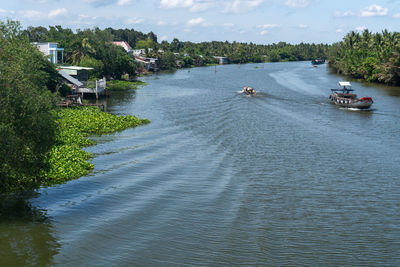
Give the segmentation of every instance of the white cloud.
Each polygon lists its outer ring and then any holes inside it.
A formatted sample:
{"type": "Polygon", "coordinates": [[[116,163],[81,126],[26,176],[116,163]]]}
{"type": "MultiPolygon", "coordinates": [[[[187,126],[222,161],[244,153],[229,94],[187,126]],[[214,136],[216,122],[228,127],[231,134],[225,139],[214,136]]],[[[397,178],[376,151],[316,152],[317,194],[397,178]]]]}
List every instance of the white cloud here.
{"type": "Polygon", "coordinates": [[[305,24],[299,24],[298,27],[302,29],[308,28],[309,26],[305,24]]]}
{"type": "Polygon", "coordinates": [[[193,0],[161,0],[160,3],[160,7],[162,8],[171,9],[169,8],[174,8],[189,7],[193,6],[194,2],[193,0]]]}
{"type": "MultiPolygon", "coordinates": [[[[222,9],[222,12],[227,13],[236,13],[245,12],[255,8],[266,1],[264,0],[159,0],[159,7],[164,9],[183,8],[189,9],[190,12],[199,12],[211,9],[212,8],[218,9],[222,9]]],[[[87,1],[105,1],[103,0],[84,0],[87,1]]]]}
{"type": "Polygon", "coordinates": [[[135,18],[129,18],[125,20],[125,23],[128,24],[140,24],[144,22],[144,19],[140,18],[139,18],[133,17],[135,18]]]}
{"type": "Polygon", "coordinates": [[[232,27],[235,25],[232,23],[224,23],[223,26],[228,27],[232,27]]]}
{"type": "Polygon", "coordinates": [[[120,6],[128,5],[132,3],[132,0],[118,0],[117,5],[120,6]]]}
{"type": "Polygon", "coordinates": [[[159,26],[164,26],[168,24],[164,21],[158,21],[157,24],[159,26]]]}
{"type": "Polygon", "coordinates": [[[81,14],[73,20],[72,19],[71,24],[76,25],[90,25],[94,24],[94,19],[95,21],[96,17],[90,17],[89,15],[83,14],[81,14]]]}
{"type": "Polygon", "coordinates": [[[35,4],[42,4],[47,3],[50,1],[48,0],[28,0],[28,2],[35,4]]]}
{"type": "Polygon", "coordinates": [[[342,13],[340,12],[335,12],[335,16],[338,17],[346,17],[353,16],[357,15],[353,12],[349,10],[342,13]]]}
{"type": "Polygon", "coordinates": [[[262,31],[260,33],[261,35],[265,35],[269,33],[269,31],[267,30],[262,31]]]}
{"type": "Polygon", "coordinates": [[[215,6],[216,3],[214,2],[196,2],[191,6],[189,10],[192,12],[199,12],[207,10],[215,6]]]}
{"type": "Polygon", "coordinates": [[[1,9],[0,8],[0,13],[7,13],[7,10],[1,9]]]}
{"type": "Polygon", "coordinates": [[[367,27],[363,26],[359,26],[355,28],[355,30],[361,32],[367,29],[367,27]]]}
{"type": "Polygon", "coordinates": [[[257,7],[262,4],[265,0],[234,0],[232,1],[224,1],[225,9],[222,11],[225,13],[239,13],[248,11],[253,9],[257,7]]]}
{"type": "Polygon", "coordinates": [[[199,12],[207,10],[213,7],[217,4],[217,2],[212,0],[161,0],[160,3],[160,7],[163,8],[167,9],[178,8],[187,8],[192,12],[199,12]]]}
{"type": "Polygon", "coordinates": [[[393,15],[393,18],[400,18],[400,13],[396,13],[398,14],[393,15]]]}
{"type": "Polygon", "coordinates": [[[262,25],[258,25],[257,28],[266,29],[270,29],[275,28],[279,25],[275,24],[266,24],[262,25]]]}
{"type": "Polygon", "coordinates": [[[199,17],[197,18],[195,18],[188,21],[187,24],[188,27],[197,26],[203,24],[205,20],[203,18],[199,17]]]}
{"type": "Polygon", "coordinates": [[[60,9],[51,10],[48,15],[49,18],[54,18],[59,16],[66,15],[68,11],[67,10],[66,8],[58,8],[60,9]]]}
{"type": "Polygon", "coordinates": [[[164,41],[168,39],[168,36],[164,35],[165,36],[161,36],[160,39],[162,41],[164,41]]]}
{"type": "Polygon", "coordinates": [[[43,18],[43,16],[42,12],[35,10],[24,10],[19,12],[23,18],[30,19],[38,19],[43,18]]]}
{"type": "Polygon", "coordinates": [[[365,8],[360,11],[360,16],[364,17],[379,16],[383,16],[387,15],[388,11],[388,9],[378,5],[374,4],[370,6],[365,8]]]}
{"type": "Polygon", "coordinates": [[[336,30],[336,33],[342,33],[343,31],[344,30],[340,28],[336,30]]]}
{"type": "Polygon", "coordinates": [[[287,0],[284,4],[289,7],[292,8],[302,8],[307,7],[310,3],[310,1],[308,0],[287,0]]]}

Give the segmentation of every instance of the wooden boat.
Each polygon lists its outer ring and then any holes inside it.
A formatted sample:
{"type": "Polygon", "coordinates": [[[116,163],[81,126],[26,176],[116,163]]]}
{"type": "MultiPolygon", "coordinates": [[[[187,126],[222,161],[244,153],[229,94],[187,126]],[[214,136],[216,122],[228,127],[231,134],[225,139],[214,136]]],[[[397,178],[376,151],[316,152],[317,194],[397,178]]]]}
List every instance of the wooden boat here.
{"type": "Polygon", "coordinates": [[[256,95],[256,92],[252,87],[246,86],[243,88],[243,93],[245,93],[247,95],[256,95]]]}
{"type": "Polygon", "coordinates": [[[351,86],[350,82],[344,81],[338,83],[343,88],[335,89],[331,89],[332,92],[329,98],[334,104],[343,107],[349,108],[364,109],[368,109],[373,103],[373,101],[371,97],[366,97],[358,98],[356,94],[353,93],[354,90],[351,87],[351,86]]]}
{"type": "Polygon", "coordinates": [[[315,65],[324,64],[325,63],[325,59],[313,59],[311,62],[311,64],[315,65]]]}

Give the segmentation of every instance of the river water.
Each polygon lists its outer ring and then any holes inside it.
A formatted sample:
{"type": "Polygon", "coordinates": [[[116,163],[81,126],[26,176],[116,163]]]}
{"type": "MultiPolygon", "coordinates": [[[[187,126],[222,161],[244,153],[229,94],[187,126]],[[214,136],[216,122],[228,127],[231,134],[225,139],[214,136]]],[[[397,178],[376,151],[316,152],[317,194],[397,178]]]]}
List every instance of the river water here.
{"type": "Polygon", "coordinates": [[[371,96],[375,101],[372,110],[364,111],[343,109],[329,103],[330,90],[343,78],[329,73],[325,65],[314,68],[309,62],[294,62],[219,66],[187,69],[142,78],[148,85],[135,92],[116,93],[108,102],[108,111],[117,114],[131,114],[150,119],[150,124],[111,135],[93,137],[99,144],[86,150],[94,153],[95,170],[91,175],[57,186],[41,190],[39,195],[31,200],[32,208],[24,218],[15,217],[1,221],[2,265],[115,266],[355,266],[400,266],[400,89],[352,82],[359,96],[371,96]],[[245,84],[257,89],[257,96],[249,97],[238,93],[245,84]]]}

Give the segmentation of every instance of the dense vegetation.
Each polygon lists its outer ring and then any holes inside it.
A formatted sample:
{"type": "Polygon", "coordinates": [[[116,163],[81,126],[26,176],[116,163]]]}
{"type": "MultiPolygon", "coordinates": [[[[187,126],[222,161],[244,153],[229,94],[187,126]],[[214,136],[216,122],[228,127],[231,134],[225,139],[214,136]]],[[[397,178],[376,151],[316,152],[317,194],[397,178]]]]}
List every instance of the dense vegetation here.
{"type": "Polygon", "coordinates": [[[42,27],[28,27],[24,32],[31,42],[58,42],[65,50],[65,62],[68,64],[85,66],[95,68],[93,75],[97,77],[105,76],[111,78],[120,79],[124,73],[133,75],[136,67],[133,63],[133,57],[129,57],[122,48],[112,45],[112,41],[126,41],[133,48],[146,50],[148,57],[157,58],[160,69],[173,69],[179,67],[199,66],[216,63],[214,56],[221,56],[228,57],[230,63],[268,62],[309,60],[316,58],[326,58],[329,46],[325,44],[308,44],[302,43],[294,45],[283,42],[269,45],[260,45],[251,43],[225,42],[207,42],[197,43],[180,41],[176,38],[171,42],[163,41],[158,44],[156,35],[152,32],[146,34],[130,29],[117,29],[107,28],[103,30],[98,28],[82,30],[77,30],[75,34],[71,29],[64,29],[60,26],[50,26],[49,29],[42,27]]]}
{"type": "Polygon", "coordinates": [[[372,33],[366,30],[363,33],[349,32],[341,42],[333,44],[330,50],[329,57],[329,65],[339,73],[351,76],[355,78],[360,78],[370,82],[380,82],[395,85],[400,85],[400,32],[389,32],[385,30],[381,33],[372,33]]]}
{"type": "Polygon", "coordinates": [[[219,42],[215,41],[211,42],[194,43],[190,42],[182,42],[175,38],[171,43],[165,41],[161,42],[160,46],[163,50],[190,56],[185,63],[186,64],[200,65],[201,63],[206,64],[215,63],[213,56],[223,56],[228,58],[230,63],[269,62],[310,60],[314,58],[326,58],[327,52],[330,46],[322,44],[308,44],[302,43],[295,45],[289,44],[284,42],[280,42],[276,44],[264,45],[250,43],[226,42],[219,42]]]}
{"type": "Polygon", "coordinates": [[[56,89],[57,73],[49,61],[44,58],[43,54],[30,44],[25,36],[20,35],[20,26],[18,22],[9,21],[0,23],[0,193],[37,188],[41,183],[39,173],[48,167],[45,160],[47,153],[52,147],[55,141],[56,125],[53,110],[55,102],[54,96],[48,88],[56,89]]]}
{"type": "Polygon", "coordinates": [[[92,145],[95,143],[87,138],[89,135],[98,134],[104,134],[111,133],[150,122],[145,119],[140,119],[131,115],[122,116],[118,116],[100,111],[97,107],[85,107],[74,109],[59,109],[55,111],[57,116],[57,123],[59,131],[57,135],[56,144],[47,156],[47,161],[50,166],[49,170],[42,171],[41,176],[43,180],[43,184],[48,186],[53,184],[60,183],[88,174],[94,166],[88,161],[93,155],[81,149],[84,147],[92,145]]]}
{"type": "Polygon", "coordinates": [[[94,144],[86,137],[91,134],[100,134],[118,131],[149,122],[130,115],[124,116],[117,116],[102,112],[96,108],[88,108],[72,110],[68,109],[62,110],[57,109],[55,104],[58,97],[57,92],[62,83],[54,65],[35,47],[21,30],[20,23],[13,21],[0,22],[0,197],[15,192],[24,192],[36,189],[43,185],[50,185],[78,177],[88,173],[94,167],[87,160],[91,158],[90,154],[82,150],[82,147],[94,144]]]}
{"type": "Polygon", "coordinates": [[[133,60],[126,52],[123,48],[113,45],[114,36],[108,30],[101,30],[97,28],[93,29],[79,30],[75,33],[70,29],[65,29],[60,26],[50,26],[48,31],[45,27],[29,27],[22,33],[28,37],[30,42],[58,42],[59,46],[64,48],[64,61],[68,64],[95,68],[92,76],[99,78],[104,77],[116,79],[121,79],[123,74],[135,75],[136,66],[133,60]]]}

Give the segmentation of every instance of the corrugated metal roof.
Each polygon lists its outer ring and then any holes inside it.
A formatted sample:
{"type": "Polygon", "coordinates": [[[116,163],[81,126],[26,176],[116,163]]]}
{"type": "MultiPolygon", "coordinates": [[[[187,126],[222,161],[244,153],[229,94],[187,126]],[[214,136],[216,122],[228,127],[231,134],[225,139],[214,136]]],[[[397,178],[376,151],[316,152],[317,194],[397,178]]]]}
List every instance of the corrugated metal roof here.
{"type": "Polygon", "coordinates": [[[62,69],[77,70],[93,70],[93,68],[88,67],[72,66],[60,66],[57,68],[62,69]]]}
{"type": "Polygon", "coordinates": [[[82,87],[83,85],[84,84],[75,78],[71,76],[64,71],[62,70],[58,70],[59,74],[67,80],[70,81],[70,82],[78,87],[82,87]]]}

